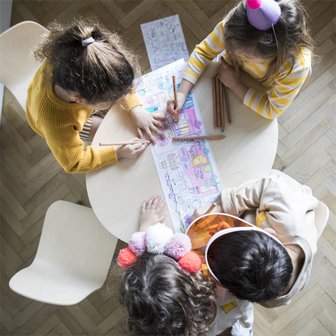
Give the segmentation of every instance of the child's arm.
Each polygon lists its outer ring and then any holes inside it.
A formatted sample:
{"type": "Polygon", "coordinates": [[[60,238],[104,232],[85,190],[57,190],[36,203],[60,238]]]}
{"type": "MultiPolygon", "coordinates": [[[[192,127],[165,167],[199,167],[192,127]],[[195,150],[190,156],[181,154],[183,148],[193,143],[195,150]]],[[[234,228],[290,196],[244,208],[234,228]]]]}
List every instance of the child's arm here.
{"type": "Polygon", "coordinates": [[[240,81],[239,77],[239,73],[234,70],[231,66],[224,61],[220,68],[219,67],[218,75],[221,81],[234,92],[236,96],[242,100],[244,104],[263,117],[271,120],[281,115],[289,106],[300,91],[310,72],[310,54],[304,54],[302,53],[298,55],[294,65],[289,61],[285,63],[283,73],[277,77],[271,85],[271,89],[266,92],[261,92],[253,88],[249,88],[240,81]]]}
{"type": "Polygon", "coordinates": [[[175,107],[173,99],[167,102],[167,112],[175,116],[179,110],[180,111],[183,105],[188,94],[208,64],[219,54],[224,50],[224,25],[223,21],[220,21],[211,33],[200,43],[196,46],[191,55],[188,61],[188,64],[184,74],[179,88],[177,94],[177,104],[175,107]]]}
{"type": "Polygon", "coordinates": [[[128,110],[130,110],[131,116],[135,123],[137,127],[137,131],[140,138],[143,138],[143,134],[154,144],[154,135],[160,135],[164,127],[164,123],[165,117],[158,113],[151,113],[145,110],[142,105],[141,101],[137,94],[134,88],[129,94],[124,97],[124,102],[128,110]]]}
{"type": "Polygon", "coordinates": [[[262,198],[263,193],[269,183],[270,183],[271,179],[270,177],[266,177],[261,179],[249,182],[237,188],[223,189],[221,196],[222,206],[224,213],[227,213],[239,216],[243,213],[248,210],[252,210],[257,209],[260,205],[262,198]]]}
{"type": "Polygon", "coordinates": [[[290,74],[282,78],[276,79],[270,90],[265,93],[262,93],[254,89],[250,88],[247,91],[243,101],[244,104],[263,117],[271,120],[276,118],[286,111],[286,110],[300,91],[310,72],[310,68],[305,68],[290,74]]]}
{"type": "Polygon", "coordinates": [[[195,84],[202,73],[208,64],[218,55],[224,50],[224,22],[220,21],[216,26],[212,32],[199,44],[195,48],[190,57],[183,78],[189,81],[190,83],[195,84]]]}

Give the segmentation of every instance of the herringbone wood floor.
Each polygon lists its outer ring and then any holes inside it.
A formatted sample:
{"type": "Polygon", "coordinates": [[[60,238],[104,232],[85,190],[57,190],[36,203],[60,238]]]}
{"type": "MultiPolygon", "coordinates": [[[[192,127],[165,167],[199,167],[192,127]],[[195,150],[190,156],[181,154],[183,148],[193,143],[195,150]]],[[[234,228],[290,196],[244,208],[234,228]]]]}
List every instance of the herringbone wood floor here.
{"type": "MultiPolygon", "coordinates": [[[[85,188],[84,175],[68,175],[63,172],[53,158],[43,140],[32,132],[28,126],[23,112],[10,93],[6,91],[1,131],[1,335],[109,335],[119,336],[128,335],[125,313],[118,303],[118,269],[112,266],[107,285],[79,304],[71,307],[58,307],[35,302],[16,295],[8,287],[8,281],[18,270],[30,264],[36,252],[45,211],[54,200],[63,199],[74,201],[80,199],[89,206],[85,188]]],[[[309,285],[289,306],[270,310],[256,306],[255,336],[269,336],[278,335],[289,336],[336,335],[336,288],[335,284],[336,268],[336,135],[335,110],[336,100],[335,55],[335,0],[303,0],[312,18],[312,32],[315,39],[320,60],[315,64],[309,83],[289,110],[279,120],[280,126],[279,143],[275,167],[283,170],[298,180],[312,187],[316,196],[327,204],[331,211],[329,223],[319,243],[309,285]]],[[[112,29],[119,31],[129,44],[141,57],[143,72],[150,70],[139,25],[144,22],[179,13],[189,50],[208,33],[233,5],[233,0],[90,0],[14,0],[12,18],[12,24],[25,20],[34,20],[46,26],[52,20],[64,21],[76,16],[95,16],[112,29]]]]}

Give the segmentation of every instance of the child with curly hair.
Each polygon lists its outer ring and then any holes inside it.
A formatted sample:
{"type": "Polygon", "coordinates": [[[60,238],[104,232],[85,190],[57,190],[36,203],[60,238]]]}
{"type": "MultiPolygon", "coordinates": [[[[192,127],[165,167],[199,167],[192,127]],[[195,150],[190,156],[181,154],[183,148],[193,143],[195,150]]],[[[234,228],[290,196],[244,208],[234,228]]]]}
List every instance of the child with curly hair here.
{"type": "MultiPolygon", "coordinates": [[[[124,269],[120,291],[121,295],[121,302],[128,310],[130,330],[136,335],[204,336],[209,335],[214,336],[234,325],[239,320],[246,322],[246,311],[250,312],[249,318],[253,320],[252,303],[240,300],[238,307],[230,307],[233,297],[234,296],[224,291],[218,291],[209,277],[203,275],[201,270],[202,262],[199,256],[191,250],[191,242],[187,235],[182,233],[173,233],[170,228],[161,223],[164,218],[164,202],[158,197],[152,197],[143,203],[140,216],[140,231],[133,234],[129,242],[128,248],[121,250],[118,257],[118,262],[124,269]],[[223,302],[227,303],[223,307],[223,302]]],[[[243,335],[240,330],[232,335],[243,335]]],[[[250,335],[249,330],[245,335],[250,335]]]]}

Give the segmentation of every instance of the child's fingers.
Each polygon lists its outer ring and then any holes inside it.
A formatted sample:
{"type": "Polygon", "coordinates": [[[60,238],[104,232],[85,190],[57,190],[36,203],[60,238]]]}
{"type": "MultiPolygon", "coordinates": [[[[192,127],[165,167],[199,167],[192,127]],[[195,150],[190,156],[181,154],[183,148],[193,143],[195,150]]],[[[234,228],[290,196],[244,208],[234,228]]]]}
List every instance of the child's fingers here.
{"type": "Polygon", "coordinates": [[[164,221],[167,216],[167,214],[165,213],[161,213],[160,215],[159,213],[158,220],[160,222],[164,222],[164,221]]]}
{"type": "Polygon", "coordinates": [[[159,201],[158,197],[156,197],[158,196],[154,197],[151,207],[155,209],[156,209],[159,201]]]}
{"type": "Polygon", "coordinates": [[[159,129],[164,127],[164,123],[161,121],[154,120],[153,123],[154,126],[159,129]]]}
{"type": "Polygon", "coordinates": [[[161,211],[165,208],[166,204],[166,203],[160,198],[157,205],[157,208],[161,211]]]}
{"type": "Polygon", "coordinates": [[[146,135],[150,141],[151,143],[155,143],[155,140],[153,135],[150,129],[149,128],[145,128],[147,129],[144,129],[144,131],[146,134],[146,135]]]}
{"type": "Polygon", "coordinates": [[[168,113],[174,116],[177,114],[176,107],[175,109],[175,104],[174,100],[168,100],[167,103],[167,107],[166,109],[168,113]]]}
{"type": "Polygon", "coordinates": [[[143,133],[141,129],[141,127],[140,129],[138,126],[137,131],[139,138],[143,138],[143,133]]]}
{"type": "Polygon", "coordinates": [[[150,197],[150,198],[144,201],[142,205],[142,209],[145,210],[149,209],[151,206],[153,199],[153,197],[150,197]]]}
{"type": "Polygon", "coordinates": [[[153,114],[153,116],[154,120],[159,121],[165,121],[166,117],[165,119],[165,116],[160,113],[155,113],[157,114],[153,114]]]}
{"type": "MultiPolygon", "coordinates": [[[[153,124],[150,128],[151,133],[154,134],[158,136],[162,134],[162,133],[161,129],[153,124]]],[[[159,126],[161,126],[160,124],[159,126]]]]}

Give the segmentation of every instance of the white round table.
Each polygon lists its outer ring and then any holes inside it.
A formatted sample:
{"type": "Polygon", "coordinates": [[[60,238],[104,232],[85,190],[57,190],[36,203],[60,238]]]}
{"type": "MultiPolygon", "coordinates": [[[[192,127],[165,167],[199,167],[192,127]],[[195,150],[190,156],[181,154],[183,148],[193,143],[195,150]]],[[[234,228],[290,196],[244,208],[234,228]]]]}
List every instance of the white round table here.
{"type": "MultiPolygon", "coordinates": [[[[116,164],[88,174],[86,180],[88,194],[92,208],[98,218],[105,228],[118,238],[127,242],[132,233],[138,230],[138,217],[141,204],[144,199],[154,195],[159,195],[164,198],[159,179],[149,147],[137,160],[122,160],[116,164]]],[[[245,106],[235,97],[233,93],[229,92],[231,111],[232,123],[225,126],[225,139],[210,142],[224,188],[228,187],[237,186],[248,180],[259,178],[266,175],[272,167],[276,153],[278,137],[278,125],[276,120],[270,121],[263,118],[245,106]]],[[[92,145],[98,147],[100,142],[108,143],[117,140],[127,140],[136,136],[136,130],[127,111],[113,107],[105,117],[96,134],[92,145]]],[[[215,73],[217,64],[211,62],[194,89],[207,134],[221,133],[213,128],[212,90],[211,80],[215,73]]],[[[165,224],[172,225],[169,214],[165,224]]]]}

